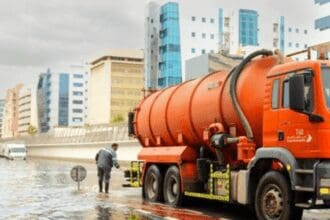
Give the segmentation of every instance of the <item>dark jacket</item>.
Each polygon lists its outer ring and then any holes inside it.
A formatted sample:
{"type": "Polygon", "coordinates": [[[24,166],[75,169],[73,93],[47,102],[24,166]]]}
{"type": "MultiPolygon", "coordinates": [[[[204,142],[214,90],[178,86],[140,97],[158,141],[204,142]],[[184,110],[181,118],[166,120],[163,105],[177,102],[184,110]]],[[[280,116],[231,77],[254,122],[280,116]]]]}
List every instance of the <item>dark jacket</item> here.
{"type": "Polygon", "coordinates": [[[119,165],[117,161],[117,156],[115,151],[110,148],[104,148],[100,150],[99,151],[96,155],[95,159],[97,163],[97,166],[104,169],[110,169],[114,166],[117,168],[119,168],[119,165]]]}

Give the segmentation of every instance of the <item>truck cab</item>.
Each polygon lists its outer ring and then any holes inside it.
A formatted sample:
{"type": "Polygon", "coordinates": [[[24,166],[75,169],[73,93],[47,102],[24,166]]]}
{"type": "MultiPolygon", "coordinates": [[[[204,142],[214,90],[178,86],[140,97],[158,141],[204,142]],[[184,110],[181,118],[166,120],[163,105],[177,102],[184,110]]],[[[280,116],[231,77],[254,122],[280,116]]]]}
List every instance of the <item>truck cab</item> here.
{"type": "Polygon", "coordinates": [[[297,158],[330,158],[329,137],[330,125],[329,121],[330,117],[329,111],[330,105],[330,61],[305,61],[293,65],[289,63],[274,67],[267,77],[268,81],[266,85],[270,89],[266,89],[263,135],[263,146],[284,146],[297,158]]]}
{"type": "Polygon", "coordinates": [[[282,167],[282,172],[286,173],[288,179],[295,199],[294,203],[296,207],[305,208],[323,208],[317,201],[322,200],[325,208],[330,204],[330,111],[330,60],[320,60],[314,61],[309,60],[301,62],[287,63],[276,66],[268,73],[265,93],[263,127],[263,149],[260,149],[256,156],[257,160],[264,156],[259,156],[264,153],[268,155],[278,155],[273,157],[277,159],[282,167]]]}

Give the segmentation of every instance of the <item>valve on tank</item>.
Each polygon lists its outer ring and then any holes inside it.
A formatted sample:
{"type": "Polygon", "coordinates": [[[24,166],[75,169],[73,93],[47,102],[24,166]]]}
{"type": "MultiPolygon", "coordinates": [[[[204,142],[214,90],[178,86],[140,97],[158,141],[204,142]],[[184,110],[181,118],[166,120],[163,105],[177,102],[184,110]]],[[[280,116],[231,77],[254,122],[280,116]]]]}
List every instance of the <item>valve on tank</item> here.
{"type": "Polygon", "coordinates": [[[215,150],[219,165],[223,168],[225,169],[226,165],[224,159],[223,154],[221,150],[228,145],[234,143],[236,143],[240,140],[237,138],[233,138],[229,136],[231,135],[224,133],[219,133],[211,136],[211,144],[215,149],[215,150]]]}

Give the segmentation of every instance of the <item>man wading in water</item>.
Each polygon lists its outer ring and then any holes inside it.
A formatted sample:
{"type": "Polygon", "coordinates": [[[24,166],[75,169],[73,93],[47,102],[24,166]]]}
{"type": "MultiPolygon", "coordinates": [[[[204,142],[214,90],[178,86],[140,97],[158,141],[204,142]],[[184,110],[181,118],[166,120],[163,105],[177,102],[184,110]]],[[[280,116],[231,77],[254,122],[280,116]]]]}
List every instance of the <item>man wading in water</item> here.
{"type": "Polygon", "coordinates": [[[100,150],[99,151],[96,155],[95,159],[97,164],[97,171],[99,187],[99,192],[103,192],[103,180],[105,183],[105,193],[108,193],[109,187],[109,183],[111,174],[111,170],[114,165],[117,169],[121,168],[117,161],[117,156],[116,152],[118,148],[118,144],[114,142],[111,146],[111,149],[110,147],[106,147],[100,150]]]}

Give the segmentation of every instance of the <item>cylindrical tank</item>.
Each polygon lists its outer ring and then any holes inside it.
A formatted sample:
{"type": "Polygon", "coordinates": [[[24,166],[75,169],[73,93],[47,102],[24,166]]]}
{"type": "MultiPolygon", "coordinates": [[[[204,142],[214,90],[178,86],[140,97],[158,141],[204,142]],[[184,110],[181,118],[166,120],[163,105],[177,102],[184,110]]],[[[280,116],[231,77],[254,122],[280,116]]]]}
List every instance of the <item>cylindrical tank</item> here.
{"type": "MultiPolygon", "coordinates": [[[[135,133],[140,142],[144,147],[161,146],[173,146],[186,145],[198,147],[206,144],[203,137],[204,131],[213,123],[222,123],[226,131],[232,126],[236,127],[237,132],[237,136],[245,135],[244,129],[235,111],[230,97],[229,88],[230,76],[228,72],[218,71],[194,80],[184,82],[184,83],[161,90],[154,93],[142,100],[135,110],[135,133]]],[[[245,67],[238,80],[236,90],[239,103],[251,126],[257,146],[261,146],[262,142],[262,131],[264,95],[266,76],[269,70],[278,63],[277,57],[271,56],[253,60],[245,67]]]]}

